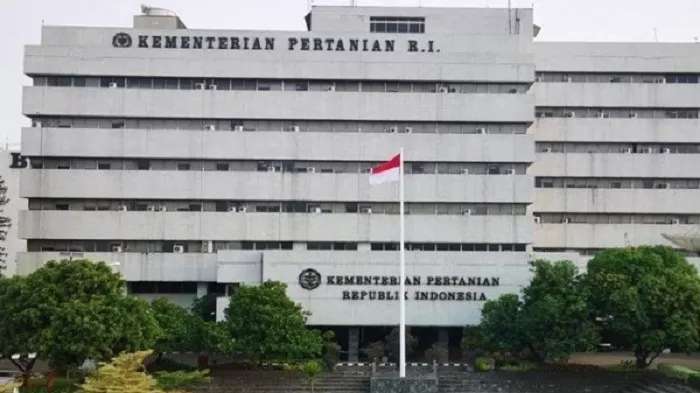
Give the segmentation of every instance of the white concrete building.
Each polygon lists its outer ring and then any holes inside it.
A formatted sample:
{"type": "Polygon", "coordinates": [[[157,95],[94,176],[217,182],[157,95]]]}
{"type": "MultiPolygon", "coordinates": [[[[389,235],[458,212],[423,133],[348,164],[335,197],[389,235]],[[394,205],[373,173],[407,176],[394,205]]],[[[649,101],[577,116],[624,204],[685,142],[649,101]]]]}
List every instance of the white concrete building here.
{"type": "Polygon", "coordinates": [[[315,7],[307,17],[308,32],[188,30],[176,15],[148,13],[134,17],[134,29],[43,26],[41,45],[25,47],[25,72],[34,82],[24,89],[23,111],[34,123],[22,131],[22,153],[28,164],[21,177],[21,196],[29,201],[20,218],[20,237],[27,240],[27,251],[19,255],[18,273],[27,274],[51,259],[78,258],[119,262],[130,292],[149,297],[168,296],[185,305],[206,292],[219,293],[218,316],[222,318],[229,294],[237,285],[275,279],[289,284],[289,295],[312,313],[309,324],[334,328],[351,360],[358,358],[358,348],[379,333],[372,327],[396,325],[398,318],[398,194],[396,185],[369,186],[367,170],[405,148],[406,167],[407,321],[428,336],[458,346],[461,326],[478,322],[483,301],[517,290],[528,281],[528,262],[532,257],[573,259],[582,264],[595,250],[627,244],[666,243],[661,232],[687,230],[699,222],[698,177],[692,174],[698,143],[700,95],[700,45],[554,44],[532,42],[537,30],[530,9],[479,9],[315,7]]]}

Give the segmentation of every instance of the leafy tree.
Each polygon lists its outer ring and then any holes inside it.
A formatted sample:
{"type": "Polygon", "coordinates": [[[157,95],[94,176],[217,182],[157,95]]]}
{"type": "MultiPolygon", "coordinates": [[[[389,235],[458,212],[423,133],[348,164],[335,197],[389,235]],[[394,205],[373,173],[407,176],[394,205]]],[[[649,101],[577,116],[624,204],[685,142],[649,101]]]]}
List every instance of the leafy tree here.
{"type": "Polygon", "coordinates": [[[155,351],[157,355],[157,360],[161,358],[164,352],[184,352],[192,350],[193,336],[192,331],[195,326],[193,319],[195,318],[187,310],[168,299],[164,298],[160,298],[153,301],[151,305],[157,323],[162,330],[162,334],[156,342],[155,347],[155,351]]]}
{"type": "Polygon", "coordinates": [[[341,347],[335,340],[335,332],[328,330],[323,335],[324,342],[323,347],[323,361],[327,371],[333,371],[337,365],[340,358],[341,351],[341,347]]]}
{"type": "Polygon", "coordinates": [[[302,310],[301,306],[290,300],[286,294],[286,285],[282,283],[273,281],[268,281],[258,286],[241,286],[231,298],[230,304],[225,312],[226,316],[225,325],[230,335],[235,341],[235,348],[251,361],[274,360],[291,362],[317,357],[321,352],[323,342],[320,333],[307,328],[306,323],[309,313],[302,310]]]}
{"type": "Polygon", "coordinates": [[[191,308],[192,314],[201,317],[204,321],[211,322],[216,321],[216,308],[217,294],[213,293],[209,293],[201,297],[199,297],[194,300],[191,308]]]}
{"type": "MultiPolygon", "coordinates": [[[[400,354],[400,331],[398,327],[392,329],[385,339],[387,344],[386,347],[392,360],[393,361],[398,363],[400,354]]],[[[410,327],[406,327],[405,337],[406,357],[412,355],[416,346],[418,345],[418,339],[411,335],[411,331],[410,327]]]]}
{"type": "MultiPolygon", "coordinates": [[[[48,360],[53,368],[64,369],[80,365],[87,359],[105,360],[123,351],[150,348],[160,332],[148,305],[138,298],[125,296],[122,290],[121,276],[103,263],[93,263],[86,260],[52,261],[28,276],[0,280],[0,337],[0,350],[4,353],[38,353],[37,358],[48,360]]],[[[30,361],[26,364],[16,364],[18,368],[26,374],[31,372],[34,362],[30,361]]]]}
{"type": "Polygon", "coordinates": [[[574,352],[592,350],[598,341],[597,329],[590,319],[589,302],[590,297],[586,286],[582,283],[578,270],[571,261],[548,262],[540,260],[532,263],[533,278],[529,285],[523,289],[521,317],[518,321],[523,334],[524,344],[537,361],[542,362],[567,358],[574,352]]]}
{"type": "Polygon", "coordinates": [[[368,357],[372,362],[376,362],[385,355],[386,349],[386,344],[382,341],[376,341],[378,342],[373,342],[367,345],[363,350],[363,351],[368,357]]]}
{"type": "Polygon", "coordinates": [[[605,250],[598,253],[588,264],[586,279],[590,292],[596,319],[613,334],[612,345],[633,349],[638,368],[646,368],[664,349],[672,347],[682,351],[692,351],[699,347],[698,328],[700,324],[700,279],[696,270],[682,255],[665,246],[644,246],[605,250]]]}
{"type": "Polygon", "coordinates": [[[461,344],[462,349],[468,350],[472,350],[481,349],[483,342],[483,333],[480,325],[466,325],[463,329],[461,344]]]}
{"type": "Polygon", "coordinates": [[[9,199],[7,196],[8,187],[4,179],[0,175],[0,276],[2,276],[2,272],[7,268],[7,259],[8,255],[6,251],[5,243],[8,233],[8,231],[11,226],[11,219],[4,215],[3,207],[9,203],[9,199]]]}
{"type": "Polygon", "coordinates": [[[480,325],[484,349],[491,351],[507,351],[520,352],[523,348],[523,338],[521,329],[519,323],[521,308],[521,303],[517,294],[505,294],[494,300],[490,300],[485,303],[482,312],[480,325]]]}
{"type": "Polygon", "coordinates": [[[482,312],[481,329],[486,349],[494,351],[520,352],[526,348],[537,361],[542,362],[568,358],[572,352],[590,350],[597,341],[597,333],[595,327],[589,319],[590,313],[588,305],[589,297],[586,286],[581,282],[576,267],[569,261],[551,263],[546,261],[534,261],[532,265],[533,277],[530,284],[522,290],[522,300],[515,294],[502,295],[498,300],[486,302],[482,312]]]}

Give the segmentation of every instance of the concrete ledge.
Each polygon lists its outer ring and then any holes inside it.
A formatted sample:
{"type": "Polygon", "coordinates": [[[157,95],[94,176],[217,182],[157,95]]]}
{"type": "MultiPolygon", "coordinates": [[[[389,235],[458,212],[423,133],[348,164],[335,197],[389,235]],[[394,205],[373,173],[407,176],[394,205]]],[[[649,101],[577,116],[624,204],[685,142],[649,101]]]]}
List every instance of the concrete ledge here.
{"type": "Polygon", "coordinates": [[[438,393],[438,378],[372,378],[370,385],[370,393],[438,393]]]}

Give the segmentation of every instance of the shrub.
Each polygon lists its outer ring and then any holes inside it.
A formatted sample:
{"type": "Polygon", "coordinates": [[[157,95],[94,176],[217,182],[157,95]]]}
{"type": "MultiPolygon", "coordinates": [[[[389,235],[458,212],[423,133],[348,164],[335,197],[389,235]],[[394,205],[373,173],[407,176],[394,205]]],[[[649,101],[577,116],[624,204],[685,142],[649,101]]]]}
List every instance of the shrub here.
{"type": "Polygon", "coordinates": [[[521,362],[523,363],[510,364],[504,365],[499,368],[502,371],[528,371],[532,370],[537,369],[537,365],[533,363],[527,362],[521,362]]]}
{"type": "Polygon", "coordinates": [[[425,351],[425,357],[427,361],[431,362],[442,363],[447,363],[449,355],[448,350],[444,344],[436,344],[438,343],[432,345],[432,347],[425,351]]]}
{"type": "Polygon", "coordinates": [[[323,371],[323,365],[318,361],[313,360],[305,363],[301,365],[300,370],[302,373],[302,377],[304,381],[310,385],[312,393],[314,392],[314,387],[316,383],[320,377],[323,371]]]}
{"type": "Polygon", "coordinates": [[[656,369],[663,374],[672,378],[680,379],[688,383],[692,376],[700,376],[700,372],[696,371],[684,366],[666,363],[660,363],[656,369]]]}
{"type": "Polygon", "coordinates": [[[688,384],[696,388],[700,388],[700,373],[696,374],[694,374],[690,376],[689,377],[687,383],[688,381],[688,384]]]}
{"type": "Polygon", "coordinates": [[[322,357],[326,370],[330,371],[334,370],[340,358],[341,348],[334,340],[335,336],[332,331],[327,331],[323,336],[325,342],[323,346],[323,355],[322,357]]]}
{"type": "Polygon", "coordinates": [[[151,351],[145,351],[127,354],[123,354],[113,358],[111,362],[100,366],[81,386],[83,393],[123,393],[127,391],[143,393],[160,393],[156,380],[151,376],[142,371],[144,369],[143,364],[144,359],[150,355],[151,351]]]}
{"type": "Polygon", "coordinates": [[[461,345],[462,349],[468,350],[481,349],[483,340],[483,333],[479,325],[468,325],[463,328],[463,331],[461,345]]]}
{"type": "Polygon", "coordinates": [[[371,361],[376,361],[384,356],[386,350],[383,342],[379,341],[371,343],[363,350],[371,361]]]}
{"type": "Polygon", "coordinates": [[[636,365],[634,361],[629,360],[627,361],[622,361],[618,364],[605,367],[607,370],[619,372],[628,372],[637,371],[639,370],[636,365]]]}
{"type": "Polygon", "coordinates": [[[478,357],[475,362],[475,367],[476,371],[485,372],[492,371],[494,362],[493,359],[484,357],[478,357]]]}
{"type": "Polygon", "coordinates": [[[204,370],[202,371],[186,371],[164,372],[160,372],[156,373],[156,379],[159,388],[166,391],[174,390],[178,390],[204,384],[210,382],[209,370],[204,370]]]}

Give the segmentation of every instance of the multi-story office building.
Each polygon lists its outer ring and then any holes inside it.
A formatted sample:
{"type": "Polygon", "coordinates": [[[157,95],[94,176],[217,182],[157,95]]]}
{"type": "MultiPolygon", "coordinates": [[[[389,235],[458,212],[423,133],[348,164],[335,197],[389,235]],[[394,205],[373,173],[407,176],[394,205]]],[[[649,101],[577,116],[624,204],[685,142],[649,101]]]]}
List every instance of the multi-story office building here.
{"type": "Polygon", "coordinates": [[[25,72],[34,82],[24,90],[23,109],[34,125],[22,131],[22,153],[30,163],[21,175],[21,195],[29,201],[20,218],[20,236],[27,240],[28,251],[19,255],[19,273],[29,273],[49,259],[88,258],[118,265],[130,292],[148,297],[168,296],[185,305],[209,291],[220,294],[217,313],[220,318],[236,285],[278,280],[287,283],[289,296],[311,312],[310,325],[333,327],[352,360],[358,357],[358,347],[384,333],[375,328],[398,324],[398,190],[396,185],[369,186],[368,169],[405,148],[406,174],[407,322],[423,335],[422,345],[444,340],[458,346],[461,325],[477,323],[484,300],[517,290],[528,281],[528,262],[532,257],[574,259],[580,263],[597,248],[665,242],[660,233],[686,231],[700,216],[695,200],[700,177],[692,175],[692,161],[698,150],[700,45],[553,44],[533,43],[537,30],[530,9],[477,9],[314,7],[307,17],[308,32],[188,30],[176,15],[152,10],[135,17],[133,29],[43,26],[41,46],[26,46],[25,72]]]}

